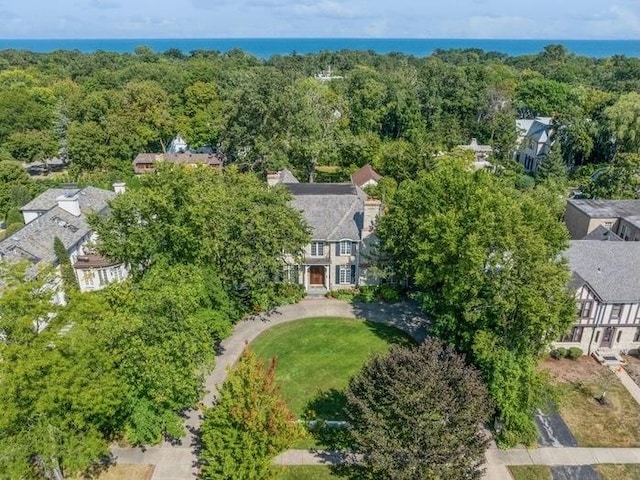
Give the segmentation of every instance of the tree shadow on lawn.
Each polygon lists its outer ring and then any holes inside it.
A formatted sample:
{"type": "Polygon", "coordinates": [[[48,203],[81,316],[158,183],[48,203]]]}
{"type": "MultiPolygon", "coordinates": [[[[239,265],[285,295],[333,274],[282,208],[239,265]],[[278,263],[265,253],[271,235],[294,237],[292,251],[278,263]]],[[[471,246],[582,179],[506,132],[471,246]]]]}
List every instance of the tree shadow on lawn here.
{"type": "Polygon", "coordinates": [[[305,412],[309,412],[304,416],[310,420],[320,419],[321,420],[344,420],[344,408],[346,404],[346,398],[343,392],[331,387],[331,389],[319,392],[317,396],[310,401],[305,408],[305,412]]]}
{"type": "Polygon", "coordinates": [[[408,334],[400,330],[396,327],[373,321],[365,320],[365,324],[370,331],[390,345],[392,344],[406,346],[411,346],[416,344],[416,341],[408,334]]]}

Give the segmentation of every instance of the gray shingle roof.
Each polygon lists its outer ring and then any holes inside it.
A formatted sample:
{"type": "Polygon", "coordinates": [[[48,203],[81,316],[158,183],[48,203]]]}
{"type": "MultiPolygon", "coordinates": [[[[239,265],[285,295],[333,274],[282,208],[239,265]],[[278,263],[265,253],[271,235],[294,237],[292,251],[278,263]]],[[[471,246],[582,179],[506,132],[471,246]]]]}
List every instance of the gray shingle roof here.
{"type": "Polygon", "coordinates": [[[613,303],[640,302],[640,242],[605,242],[597,240],[576,240],[570,242],[570,248],[564,253],[568,259],[571,270],[589,284],[603,301],[613,303]]]}
{"type": "Polygon", "coordinates": [[[363,191],[351,184],[327,184],[317,183],[311,184],[299,183],[285,185],[293,195],[292,203],[294,208],[301,211],[308,224],[312,229],[312,240],[337,241],[343,239],[360,240],[363,222],[364,202],[367,196],[363,191]]]}
{"type": "Polygon", "coordinates": [[[107,202],[116,197],[114,192],[93,187],[86,187],[82,189],[49,189],[21,209],[26,210],[47,210],[46,212],[26,225],[22,229],[0,242],[0,257],[12,259],[26,259],[34,263],[46,262],[54,263],[56,258],[53,248],[53,242],[56,236],[61,239],[65,247],[69,250],[80,241],[92,232],[86,220],[86,215],[90,212],[104,213],[108,208],[107,202]],[[62,195],[76,193],[82,214],[78,216],[73,215],[57,206],[56,198],[62,195]]]}
{"type": "Polygon", "coordinates": [[[601,225],[598,226],[598,227],[581,239],[584,240],[588,240],[611,241],[622,241],[622,238],[621,238],[613,232],[607,228],[601,225]]]}
{"type": "Polygon", "coordinates": [[[279,179],[279,183],[287,184],[298,183],[299,183],[298,179],[294,176],[292,172],[287,169],[284,169],[279,172],[280,177],[279,179]]]}
{"type": "Polygon", "coordinates": [[[612,200],[570,199],[568,202],[591,217],[592,218],[630,217],[640,216],[640,200],[612,200]]]}

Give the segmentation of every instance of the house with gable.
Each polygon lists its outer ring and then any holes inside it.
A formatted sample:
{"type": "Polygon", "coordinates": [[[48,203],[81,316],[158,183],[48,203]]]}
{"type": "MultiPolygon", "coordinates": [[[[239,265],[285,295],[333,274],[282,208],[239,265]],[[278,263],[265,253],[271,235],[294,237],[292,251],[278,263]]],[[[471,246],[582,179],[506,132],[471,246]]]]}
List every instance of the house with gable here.
{"type": "Polygon", "coordinates": [[[268,174],[267,183],[271,186],[281,185],[292,194],[292,206],[301,212],[312,232],[312,242],[306,246],[300,259],[289,258],[285,271],[285,278],[292,282],[302,284],[306,291],[312,293],[324,293],[329,290],[352,288],[362,285],[378,283],[369,268],[368,254],[375,239],[375,224],[382,207],[380,200],[369,197],[359,186],[349,183],[301,183],[287,170],[268,174]]]}
{"type": "Polygon", "coordinates": [[[374,170],[370,164],[366,164],[351,175],[351,182],[358,187],[363,189],[369,186],[373,187],[377,186],[379,181],[383,177],[374,170]]]}
{"type": "Polygon", "coordinates": [[[566,254],[572,274],[571,287],[575,294],[577,309],[576,321],[571,330],[560,340],[554,343],[554,347],[580,347],[585,354],[636,351],[640,350],[640,242],[623,241],[607,238],[615,241],[589,240],[572,240],[566,254]]]}
{"type": "Polygon", "coordinates": [[[465,145],[459,145],[455,148],[459,148],[465,150],[472,151],[474,155],[474,160],[473,165],[474,169],[489,168],[490,170],[493,166],[489,161],[490,156],[493,152],[493,148],[489,145],[482,145],[478,143],[477,138],[472,138],[469,144],[465,145]]]}
{"type": "Polygon", "coordinates": [[[25,205],[21,209],[24,218],[25,226],[0,242],[0,261],[29,261],[35,268],[51,265],[56,266],[58,261],[54,248],[54,241],[56,237],[61,240],[72,263],[80,291],[84,292],[98,290],[114,282],[122,281],[129,275],[126,265],[101,256],[91,247],[98,238],[88,223],[87,218],[90,213],[105,215],[109,212],[108,202],[125,191],[125,183],[114,183],[114,192],[90,186],[82,188],[73,187],[49,189],[25,205]]]}
{"type": "Polygon", "coordinates": [[[542,162],[543,162],[550,150],[553,142],[552,138],[553,134],[552,117],[536,117],[532,119],[516,119],[516,130],[517,134],[516,145],[516,149],[514,153],[514,160],[523,165],[526,172],[535,173],[542,162]]]}
{"type": "Polygon", "coordinates": [[[226,158],[223,154],[218,152],[213,148],[209,147],[191,148],[179,134],[172,140],[167,149],[166,153],[139,153],[133,161],[134,174],[140,175],[153,172],[158,163],[163,162],[185,165],[190,167],[205,166],[212,168],[223,168],[226,158]]]}

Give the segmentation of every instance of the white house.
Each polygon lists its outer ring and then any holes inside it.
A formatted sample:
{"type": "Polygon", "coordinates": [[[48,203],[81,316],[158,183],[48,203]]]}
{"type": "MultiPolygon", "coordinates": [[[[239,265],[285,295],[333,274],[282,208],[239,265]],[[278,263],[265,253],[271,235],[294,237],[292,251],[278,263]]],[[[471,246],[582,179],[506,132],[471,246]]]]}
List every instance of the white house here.
{"type": "Polygon", "coordinates": [[[553,132],[552,121],[552,117],[536,117],[533,119],[516,119],[516,129],[517,133],[516,148],[514,155],[514,160],[523,165],[526,172],[535,173],[540,165],[544,160],[551,149],[553,132]]]}
{"type": "Polygon", "coordinates": [[[91,211],[103,216],[108,210],[108,202],[124,191],[125,187],[124,183],[114,183],[114,191],[105,190],[89,186],[84,188],[53,188],[46,191],[21,208],[26,226],[0,242],[0,260],[4,261],[19,260],[27,260],[37,267],[41,265],[57,265],[58,260],[54,250],[54,241],[56,237],[61,240],[73,265],[80,290],[85,291],[97,290],[115,281],[120,281],[127,277],[128,271],[125,265],[101,257],[91,248],[97,239],[87,220],[87,216],[91,211]]]}
{"type": "Polygon", "coordinates": [[[577,317],[576,322],[570,332],[553,346],[569,348],[573,346],[580,347],[586,355],[598,351],[637,351],[640,347],[640,242],[589,240],[570,241],[570,248],[565,252],[573,275],[571,286],[576,291],[577,317]]]}
{"type": "Polygon", "coordinates": [[[301,212],[312,231],[312,242],[306,246],[301,259],[289,258],[285,271],[286,278],[293,282],[304,285],[306,291],[313,293],[324,293],[329,290],[351,288],[366,284],[376,283],[376,279],[371,274],[365,253],[375,241],[374,231],[376,220],[381,211],[381,201],[369,197],[362,189],[351,183],[340,184],[332,183],[299,183],[288,170],[270,174],[268,181],[271,186],[281,184],[290,191],[293,197],[292,206],[301,212]]]}

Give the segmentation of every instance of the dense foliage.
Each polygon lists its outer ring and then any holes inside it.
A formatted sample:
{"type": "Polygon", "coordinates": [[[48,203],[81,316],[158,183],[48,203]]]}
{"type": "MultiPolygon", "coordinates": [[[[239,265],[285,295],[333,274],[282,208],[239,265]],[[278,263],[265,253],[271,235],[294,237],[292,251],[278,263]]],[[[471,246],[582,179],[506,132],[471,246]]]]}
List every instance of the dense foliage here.
{"type": "Polygon", "coordinates": [[[231,162],[256,171],[288,165],[303,179],[314,174],[314,165],[336,165],[347,170],[371,162],[380,172],[400,180],[423,168],[432,154],[469,141],[471,137],[494,146],[497,158],[508,158],[515,141],[514,118],[518,115],[553,115],[561,138],[565,161],[569,164],[609,163],[617,151],[637,152],[639,147],[640,59],[618,56],[602,59],[575,56],[559,45],[549,45],[541,54],[518,57],[472,49],[436,52],[424,58],[350,51],[272,57],[263,61],[237,50],[226,53],[199,51],[184,54],[172,50],[159,55],[146,48],[137,48],[135,54],[60,52],[45,54],[8,50],[0,52],[0,159],[25,161],[42,160],[58,154],[71,162],[73,178],[88,172],[104,172],[113,177],[131,175],[131,161],[140,151],[161,152],[175,134],[180,134],[194,147],[208,145],[222,148],[231,162]],[[342,78],[322,83],[312,77],[328,66],[342,78]]]}
{"type": "Polygon", "coordinates": [[[302,430],[280,396],[275,380],[275,358],[267,368],[247,346],[236,364],[230,371],[218,394],[215,405],[205,411],[204,420],[201,428],[202,448],[201,458],[203,462],[201,477],[206,480],[265,480],[277,477],[272,461],[274,456],[292,446],[301,436],[302,430]]]}
{"type": "Polygon", "coordinates": [[[482,429],[492,410],[486,387],[479,372],[466,364],[464,358],[438,340],[430,340],[417,347],[405,347],[393,346],[388,354],[373,357],[350,382],[346,392],[347,403],[345,409],[355,452],[362,455],[362,478],[378,479],[385,478],[415,480],[427,478],[472,479],[482,478],[482,468],[487,441],[482,429]]]}
{"type": "Polygon", "coordinates": [[[508,443],[534,441],[536,431],[531,416],[544,394],[544,386],[535,369],[537,359],[549,343],[562,335],[574,319],[575,305],[567,286],[570,274],[560,254],[567,247],[567,232],[552,201],[548,201],[546,188],[541,187],[529,192],[521,192],[512,185],[512,177],[495,175],[485,171],[472,171],[463,161],[444,157],[429,171],[421,173],[416,179],[401,183],[385,215],[381,218],[378,231],[395,273],[420,289],[424,307],[434,318],[434,328],[438,336],[470,356],[484,373],[498,410],[498,417],[503,424],[502,439],[508,443]]]}
{"type": "Polygon", "coordinates": [[[209,271],[207,277],[219,283],[243,311],[261,311],[279,302],[278,279],[281,275],[285,255],[298,256],[302,248],[311,239],[300,214],[288,205],[289,196],[286,190],[279,188],[269,189],[265,183],[251,174],[239,173],[231,167],[219,172],[208,168],[190,169],[177,166],[165,165],[154,174],[141,178],[139,188],[118,196],[111,204],[110,214],[105,217],[94,216],[92,223],[100,239],[99,249],[107,256],[130,265],[134,275],[144,275],[148,268],[158,262],[164,262],[169,265],[181,264],[201,266],[209,271]]]}

